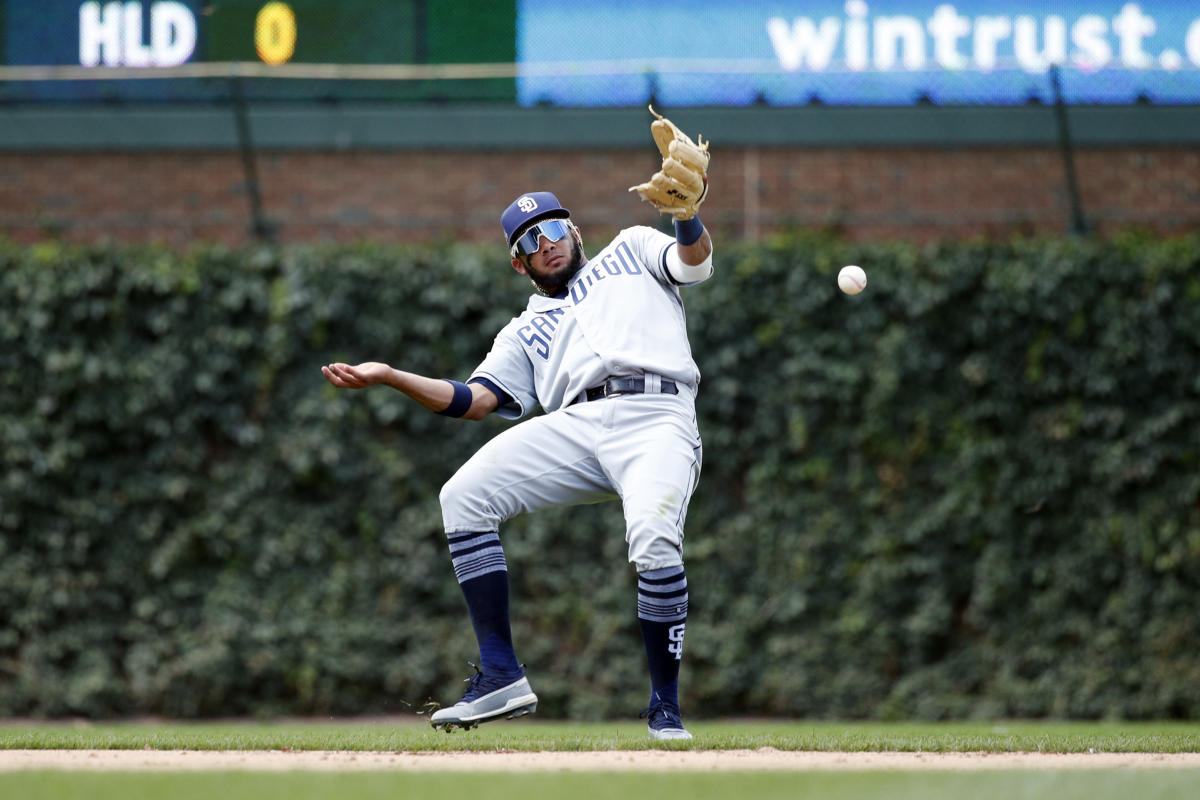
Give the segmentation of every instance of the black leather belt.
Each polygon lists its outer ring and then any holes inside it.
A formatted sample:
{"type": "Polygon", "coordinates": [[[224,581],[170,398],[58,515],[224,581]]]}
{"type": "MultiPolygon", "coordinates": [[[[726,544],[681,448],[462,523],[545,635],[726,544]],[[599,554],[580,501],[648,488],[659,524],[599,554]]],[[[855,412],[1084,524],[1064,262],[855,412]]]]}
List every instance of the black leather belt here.
{"type": "MultiPolygon", "coordinates": [[[[606,397],[623,394],[637,394],[646,392],[646,382],[644,377],[613,377],[608,379],[601,385],[589,388],[580,394],[573,402],[588,401],[595,401],[606,397]]],[[[675,382],[663,378],[660,382],[660,393],[674,395],[678,394],[678,388],[675,382]]]]}

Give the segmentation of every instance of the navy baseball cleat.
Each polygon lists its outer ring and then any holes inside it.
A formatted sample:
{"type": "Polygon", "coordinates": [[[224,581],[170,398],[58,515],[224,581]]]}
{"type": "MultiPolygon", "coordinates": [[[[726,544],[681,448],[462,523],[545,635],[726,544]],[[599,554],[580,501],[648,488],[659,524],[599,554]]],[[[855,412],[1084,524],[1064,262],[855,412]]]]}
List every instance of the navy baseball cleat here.
{"type": "Polygon", "coordinates": [[[692,734],[685,729],[682,722],[678,707],[664,702],[660,702],[643,710],[639,716],[646,719],[650,738],[658,740],[689,740],[693,738],[692,734]]]}
{"type": "Polygon", "coordinates": [[[489,677],[473,664],[477,673],[466,681],[470,684],[461,700],[453,706],[441,709],[431,715],[430,722],[433,727],[448,731],[457,728],[470,729],[481,723],[503,718],[510,719],[528,714],[536,711],[537,697],[533,692],[526,677],[522,676],[516,679],[489,677]]]}

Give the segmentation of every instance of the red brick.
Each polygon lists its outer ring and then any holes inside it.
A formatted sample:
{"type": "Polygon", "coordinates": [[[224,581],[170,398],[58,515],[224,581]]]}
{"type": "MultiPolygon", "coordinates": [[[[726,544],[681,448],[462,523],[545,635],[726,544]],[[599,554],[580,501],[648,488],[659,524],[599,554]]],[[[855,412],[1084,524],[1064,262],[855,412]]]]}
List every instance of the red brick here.
{"type": "MultiPolygon", "coordinates": [[[[821,227],[836,222],[849,238],[921,241],[1064,231],[1069,217],[1063,162],[1055,148],[917,148],[720,150],[714,157],[704,218],[713,229],[725,235],[763,234],[787,226],[821,227]]],[[[585,231],[610,233],[627,224],[653,224],[659,216],[627,190],[657,167],[652,153],[613,150],[580,152],[263,152],[256,163],[265,215],[277,225],[282,241],[336,240],[425,241],[448,237],[478,241],[497,241],[499,212],[520,192],[547,189],[557,193],[585,231]]],[[[126,153],[0,154],[0,233],[28,242],[53,232],[71,241],[164,241],[183,246],[201,239],[239,244],[250,238],[249,204],[241,159],[234,152],[126,153]]],[[[1189,148],[1088,148],[1076,153],[1076,170],[1084,209],[1103,233],[1133,224],[1170,234],[1198,229],[1200,220],[1200,156],[1189,148]]]]}

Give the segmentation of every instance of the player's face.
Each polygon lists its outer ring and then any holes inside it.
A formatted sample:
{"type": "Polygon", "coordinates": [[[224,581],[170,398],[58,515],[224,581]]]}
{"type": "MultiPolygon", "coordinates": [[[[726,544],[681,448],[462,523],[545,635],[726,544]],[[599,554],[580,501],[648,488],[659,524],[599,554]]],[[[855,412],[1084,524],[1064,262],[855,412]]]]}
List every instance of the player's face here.
{"type": "Polygon", "coordinates": [[[573,229],[555,242],[544,236],[540,237],[538,249],[521,259],[513,258],[513,266],[517,271],[528,276],[543,292],[552,295],[561,292],[582,265],[583,254],[573,229]]]}

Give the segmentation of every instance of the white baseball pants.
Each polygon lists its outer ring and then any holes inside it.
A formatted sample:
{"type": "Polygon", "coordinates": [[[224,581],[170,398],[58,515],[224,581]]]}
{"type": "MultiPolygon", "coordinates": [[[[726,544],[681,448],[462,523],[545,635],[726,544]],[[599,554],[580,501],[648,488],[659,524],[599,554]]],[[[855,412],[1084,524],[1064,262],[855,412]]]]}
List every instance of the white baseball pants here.
{"type": "Polygon", "coordinates": [[[695,419],[694,393],[682,385],[679,394],[628,394],[580,403],[524,421],[496,436],[471,457],[443,487],[440,498],[446,532],[496,531],[501,523],[519,514],[553,506],[593,503],[619,497],[623,504],[629,560],[639,572],[683,564],[682,549],[687,508],[701,471],[702,447],[695,419]]]}

